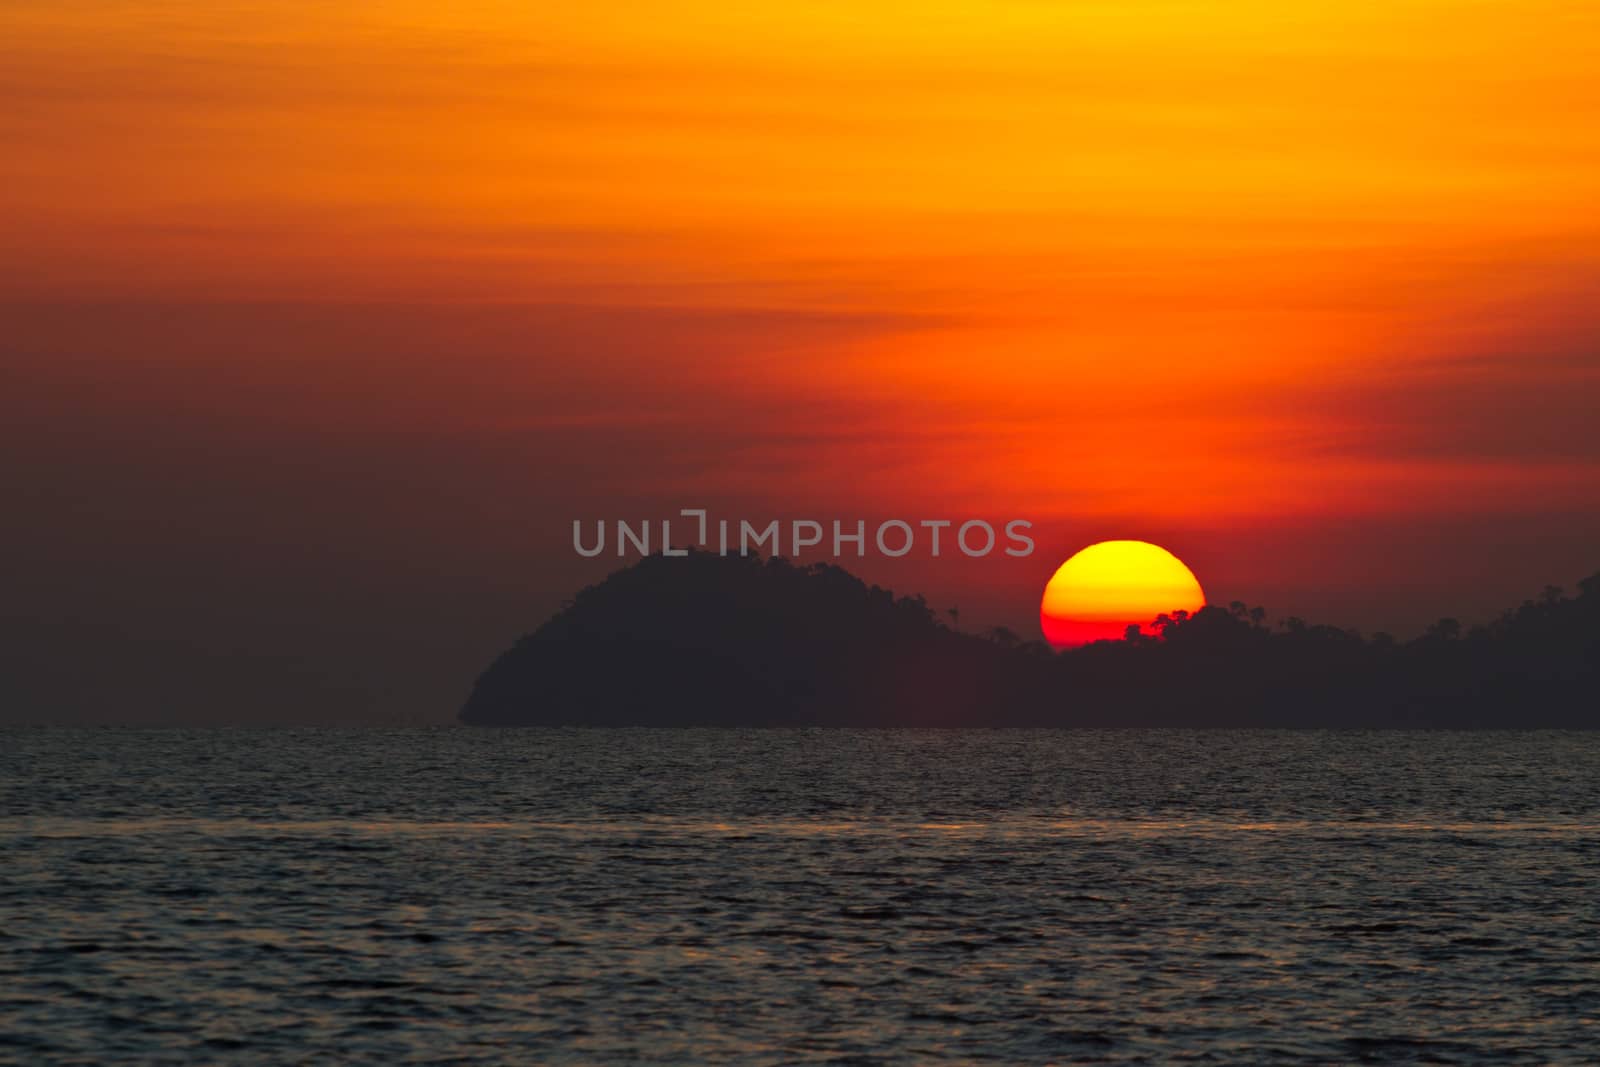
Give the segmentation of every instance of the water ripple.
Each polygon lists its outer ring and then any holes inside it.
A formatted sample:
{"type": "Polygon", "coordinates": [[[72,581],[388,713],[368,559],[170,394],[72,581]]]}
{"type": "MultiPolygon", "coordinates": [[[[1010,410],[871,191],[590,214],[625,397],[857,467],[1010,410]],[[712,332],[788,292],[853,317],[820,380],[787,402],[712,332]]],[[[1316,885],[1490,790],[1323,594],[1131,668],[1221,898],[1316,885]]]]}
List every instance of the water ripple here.
{"type": "Polygon", "coordinates": [[[1600,1012],[1600,740],[1589,734],[1250,734],[1155,732],[423,731],[8,731],[0,744],[0,1058],[31,1062],[592,1062],[860,1063],[893,1062],[1591,1062],[1600,1012]]]}

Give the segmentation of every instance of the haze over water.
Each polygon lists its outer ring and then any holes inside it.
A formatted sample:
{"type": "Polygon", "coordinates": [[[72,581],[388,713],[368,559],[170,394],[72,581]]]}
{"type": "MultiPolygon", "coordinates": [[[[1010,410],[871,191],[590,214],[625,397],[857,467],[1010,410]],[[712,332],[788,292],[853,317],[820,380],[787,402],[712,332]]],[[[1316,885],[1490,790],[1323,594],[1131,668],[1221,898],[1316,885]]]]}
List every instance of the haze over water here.
{"type": "Polygon", "coordinates": [[[1600,735],[1559,733],[433,730],[4,731],[0,745],[0,1058],[31,1062],[294,1061],[329,1053],[351,1061],[502,1062],[1284,1061],[1579,1062],[1593,1058],[1600,1013],[1600,735]]]}

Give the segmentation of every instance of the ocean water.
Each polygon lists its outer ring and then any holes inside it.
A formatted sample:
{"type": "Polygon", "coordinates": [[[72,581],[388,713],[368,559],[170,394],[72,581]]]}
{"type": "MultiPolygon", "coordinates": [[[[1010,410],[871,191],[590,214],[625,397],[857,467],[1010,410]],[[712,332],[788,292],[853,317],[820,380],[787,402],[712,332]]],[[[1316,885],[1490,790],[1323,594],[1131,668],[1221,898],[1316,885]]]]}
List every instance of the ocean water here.
{"type": "Polygon", "coordinates": [[[1600,1062],[1600,735],[1560,733],[613,731],[425,730],[0,731],[0,1061],[35,1063],[285,1062],[492,1063],[1600,1062]]]}

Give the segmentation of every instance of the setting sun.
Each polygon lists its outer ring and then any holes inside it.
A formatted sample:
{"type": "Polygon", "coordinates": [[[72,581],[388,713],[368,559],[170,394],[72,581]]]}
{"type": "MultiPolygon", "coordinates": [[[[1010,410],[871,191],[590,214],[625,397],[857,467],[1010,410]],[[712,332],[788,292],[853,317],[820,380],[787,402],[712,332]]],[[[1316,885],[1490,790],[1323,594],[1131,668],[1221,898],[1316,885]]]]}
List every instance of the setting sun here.
{"type": "Polygon", "coordinates": [[[1047,584],[1040,607],[1040,623],[1047,641],[1056,648],[1074,647],[1098,640],[1122,638],[1130,624],[1146,629],[1156,616],[1181,610],[1193,613],[1205,604],[1204,592],[1191,570],[1173,554],[1156,545],[1141,541],[1122,540],[1097,543],[1081,550],[1060,566],[1047,584]]]}

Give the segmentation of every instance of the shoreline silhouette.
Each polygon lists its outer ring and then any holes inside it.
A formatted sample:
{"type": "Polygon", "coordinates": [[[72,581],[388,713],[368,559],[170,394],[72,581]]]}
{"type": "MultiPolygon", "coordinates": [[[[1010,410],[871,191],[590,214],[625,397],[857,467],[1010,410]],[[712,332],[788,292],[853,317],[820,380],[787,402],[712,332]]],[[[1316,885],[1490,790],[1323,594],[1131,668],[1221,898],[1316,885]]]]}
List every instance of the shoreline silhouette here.
{"type": "Polygon", "coordinates": [[[999,626],[976,635],[950,628],[920,595],[900,596],[827,563],[798,566],[783,557],[727,556],[697,551],[683,557],[647,556],[579,592],[556,615],[498,657],[479,677],[458,717],[468,725],[635,726],[1520,728],[1593,728],[1600,725],[1600,572],[1582,581],[1573,597],[1554,587],[1480,626],[1445,617],[1408,642],[1289,618],[1269,627],[1265,610],[1239,602],[1157,617],[1150,636],[1131,626],[1124,638],[1058,651],[999,626]]]}

